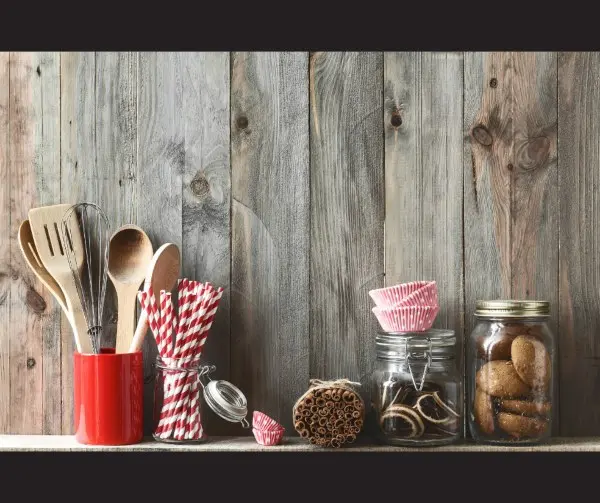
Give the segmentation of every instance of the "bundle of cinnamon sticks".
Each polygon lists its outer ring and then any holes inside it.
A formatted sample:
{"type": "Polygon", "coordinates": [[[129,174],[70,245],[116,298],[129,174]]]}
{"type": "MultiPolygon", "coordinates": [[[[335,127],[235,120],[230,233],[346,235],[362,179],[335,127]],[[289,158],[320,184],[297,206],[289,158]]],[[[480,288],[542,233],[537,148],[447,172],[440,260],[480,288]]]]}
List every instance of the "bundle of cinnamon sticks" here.
{"type": "Polygon", "coordinates": [[[353,443],[363,427],[365,406],[363,400],[353,386],[358,384],[345,379],[331,381],[311,380],[309,389],[298,400],[293,408],[294,422],[294,427],[301,437],[306,438],[312,444],[327,447],[340,448],[344,443],[353,443]]]}

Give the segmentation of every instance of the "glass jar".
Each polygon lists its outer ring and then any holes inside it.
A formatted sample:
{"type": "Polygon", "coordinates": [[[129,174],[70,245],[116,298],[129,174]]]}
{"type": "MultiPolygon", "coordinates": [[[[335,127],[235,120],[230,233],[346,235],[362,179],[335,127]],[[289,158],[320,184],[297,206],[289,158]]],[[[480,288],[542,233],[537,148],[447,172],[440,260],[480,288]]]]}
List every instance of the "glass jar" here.
{"type": "Polygon", "coordinates": [[[202,365],[199,358],[193,359],[185,358],[162,358],[158,355],[155,365],[154,405],[153,424],[153,437],[158,441],[171,443],[176,442],[194,443],[206,440],[206,435],[202,425],[201,412],[204,403],[221,418],[230,422],[240,422],[244,428],[248,428],[246,398],[238,388],[226,381],[210,379],[210,374],[216,370],[215,365],[202,365]]]}
{"type": "Polygon", "coordinates": [[[547,325],[549,314],[549,303],[545,301],[511,300],[477,301],[475,314],[476,324],[470,336],[467,346],[467,373],[469,429],[473,438],[478,442],[496,444],[534,444],[549,438],[551,431],[555,340],[547,325]]]}
{"type": "Polygon", "coordinates": [[[372,376],[372,401],[378,439],[383,443],[403,446],[442,445],[449,444],[459,439],[461,430],[462,384],[461,376],[456,367],[455,354],[456,336],[452,330],[431,329],[423,332],[379,332],[376,338],[376,364],[372,376]]]}

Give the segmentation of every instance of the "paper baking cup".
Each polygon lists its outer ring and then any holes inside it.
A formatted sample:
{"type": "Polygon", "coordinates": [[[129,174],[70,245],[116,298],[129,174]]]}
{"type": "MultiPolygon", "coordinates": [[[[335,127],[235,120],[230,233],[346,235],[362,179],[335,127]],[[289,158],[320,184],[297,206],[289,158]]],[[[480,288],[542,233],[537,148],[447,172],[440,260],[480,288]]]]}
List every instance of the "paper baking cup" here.
{"type": "Polygon", "coordinates": [[[276,430],[265,430],[254,428],[252,430],[255,438],[257,442],[261,445],[268,446],[272,446],[276,445],[280,443],[283,437],[284,433],[284,429],[276,430]]]}
{"type": "Polygon", "coordinates": [[[425,331],[431,328],[439,310],[439,306],[400,306],[402,307],[384,308],[375,307],[371,309],[377,318],[382,329],[387,332],[412,332],[425,331]]]}
{"type": "Polygon", "coordinates": [[[400,306],[438,306],[438,292],[436,282],[432,282],[416,290],[401,300],[397,305],[400,306]]]}
{"type": "Polygon", "coordinates": [[[425,287],[432,284],[435,285],[435,289],[438,290],[435,281],[414,281],[383,288],[371,290],[369,294],[374,301],[377,307],[387,308],[396,306],[412,293],[425,287]]]}
{"type": "Polygon", "coordinates": [[[282,430],[283,428],[279,423],[265,414],[259,411],[254,411],[253,416],[253,421],[252,425],[254,428],[266,431],[273,431],[282,430]]]}

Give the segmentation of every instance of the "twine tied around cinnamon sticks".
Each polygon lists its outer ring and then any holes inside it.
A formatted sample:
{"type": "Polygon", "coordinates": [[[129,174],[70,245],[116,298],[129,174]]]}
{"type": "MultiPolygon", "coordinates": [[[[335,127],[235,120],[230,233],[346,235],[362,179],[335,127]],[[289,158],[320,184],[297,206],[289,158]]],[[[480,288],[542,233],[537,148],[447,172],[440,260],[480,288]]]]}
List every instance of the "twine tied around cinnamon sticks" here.
{"type": "Polygon", "coordinates": [[[329,380],[311,379],[309,388],[296,402],[293,408],[294,427],[301,437],[307,438],[310,444],[338,448],[345,443],[353,443],[363,427],[365,409],[364,402],[356,388],[362,384],[343,378],[341,379],[329,380]]]}

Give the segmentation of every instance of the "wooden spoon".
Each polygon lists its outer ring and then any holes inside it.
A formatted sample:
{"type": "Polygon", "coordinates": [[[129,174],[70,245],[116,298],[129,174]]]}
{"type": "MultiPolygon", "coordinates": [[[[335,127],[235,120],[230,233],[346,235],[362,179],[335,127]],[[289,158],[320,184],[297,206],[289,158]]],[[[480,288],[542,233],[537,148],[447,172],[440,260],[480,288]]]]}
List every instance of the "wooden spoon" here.
{"type": "MultiPolygon", "coordinates": [[[[158,306],[159,304],[159,296],[161,290],[172,291],[179,277],[180,271],[181,258],[179,248],[174,243],[165,243],[156,251],[148,268],[144,285],[144,290],[147,290],[151,285],[158,306]]],[[[140,351],[146,334],[148,329],[148,323],[145,311],[142,310],[133,339],[129,348],[129,352],[133,352],[140,351]]]]}
{"type": "Polygon", "coordinates": [[[116,342],[115,353],[122,353],[127,352],[132,340],[135,327],[135,310],[139,286],[143,282],[153,255],[153,249],[151,241],[142,229],[132,224],[128,224],[119,228],[110,239],[108,274],[115,288],[118,299],[118,312],[116,342]]]}

